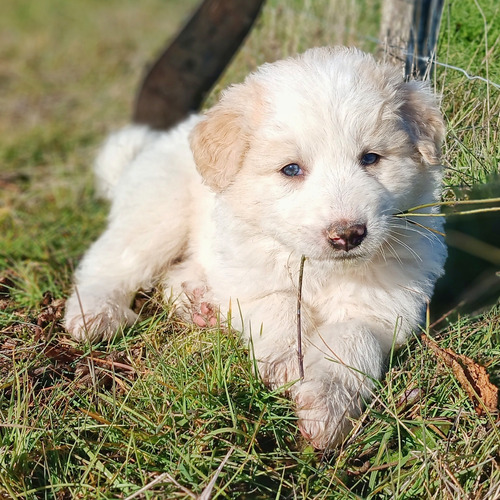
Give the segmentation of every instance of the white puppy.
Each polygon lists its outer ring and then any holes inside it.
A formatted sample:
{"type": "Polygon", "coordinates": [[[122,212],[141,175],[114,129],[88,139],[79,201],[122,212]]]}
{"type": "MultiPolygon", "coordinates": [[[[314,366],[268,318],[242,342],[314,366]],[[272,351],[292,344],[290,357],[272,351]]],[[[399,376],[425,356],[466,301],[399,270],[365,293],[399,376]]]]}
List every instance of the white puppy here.
{"type": "Polygon", "coordinates": [[[231,86],[218,103],[203,116],[192,117],[167,134],[132,125],[110,137],[99,156],[96,169],[101,191],[113,201],[107,229],[86,254],[76,274],[75,290],[67,304],[65,324],[74,339],[110,338],[121,327],[137,320],[130,306],[135,291],[162,284],[167,299],[175,298],[179,313],[200,326],[212,326],[231,317],[231,325],[251,340],[262,378],[273,387],[289,384],[289,393],[296,403],[301,432],[318,448],[331,448],[343,437],[373,389],[373,380],[383,375],[384,359],[394,345],[400,346],[421,321],[447,253],[438,232],[442,230],[441,217],[418,218],[419,226],[394,214],[439,199],[441,168],[438,161],[445,128],[434,99],[424,83],[403,81],[397,69],[376,63],[372,57],[354,49],[320,47],[295,58],[264,65],[241,84],[231,86]],[[306,256],[302,290],[303,380],[299,380],[297,333],[298,279],[301,257],[306,256]]]}

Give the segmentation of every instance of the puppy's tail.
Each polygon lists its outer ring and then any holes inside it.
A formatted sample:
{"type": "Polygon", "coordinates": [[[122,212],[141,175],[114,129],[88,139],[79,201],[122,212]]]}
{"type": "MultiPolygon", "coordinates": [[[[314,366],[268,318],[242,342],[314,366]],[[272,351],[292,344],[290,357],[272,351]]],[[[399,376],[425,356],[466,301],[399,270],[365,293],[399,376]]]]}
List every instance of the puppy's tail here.
{"type": "Polygon", "coordinates": [[[145,126],[131,125],[111,134],[106,140],[99,152],[94,163],[94,171],[96,179],[96,188],[98,196],[110,200],[113,198],[115,187],[124,171],[147,145],[155,139],[158,133],[145,126]]]}

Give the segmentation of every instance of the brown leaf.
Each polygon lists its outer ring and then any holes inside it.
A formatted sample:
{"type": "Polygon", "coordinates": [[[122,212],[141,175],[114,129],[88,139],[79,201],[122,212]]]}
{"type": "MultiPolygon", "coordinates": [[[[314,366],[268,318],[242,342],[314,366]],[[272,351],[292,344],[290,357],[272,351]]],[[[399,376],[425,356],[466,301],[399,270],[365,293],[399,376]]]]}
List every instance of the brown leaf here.
{"type": "Polygon", "coordinates": [[[113,351],[106,353],[94,350],[91,354],[86,354],[82,351],[61,343],[50,342],[45,345],[44,352],[46,357],[56,362],[65,363],[70,363],[75,361],[87,363],[89,361],[106,368],[117,371],[122,371],[135,373],[135,369],[129,364],[124,353],[113,351]]]}
{"type": "Polygon", "coordinates": [[[83,351],[78,350],[63,344],[59,344],[55,342],[51,342],[46,344],[44,351],[45,356],[55,362],[66,364],[73,362],[78,359],[83,355],[83,351]]]}
{"type": "Polygon", "coordinates": [[[451,368],[454,375],[473,403],[477,414],[480,415],[484,414],[485,410],[492,413],[497,411],[498,399],[498,388],[490,382],[488,373],[485,368],[466,356],[457,354],[453,350],[440,348],[436,343],[425,335],[422,335],[422,340],[447,366],[451,368]]]}
{"type": "Polygon", "coordinates": [[[107,353],[93,350],[90,354],[57,341],[52,341],[45,344],[43,351],[46,357],[51,360],[53,368],[59,372],[66,371],[70,376],[74,376],[80,386],[92,386],[96,385],[109,388],[116,382],[123,390],[125,387],[120,377],[131,380],[135,378],[136,373],[136,369],[130,365],[125,353],[114,351],[107,353]]]}

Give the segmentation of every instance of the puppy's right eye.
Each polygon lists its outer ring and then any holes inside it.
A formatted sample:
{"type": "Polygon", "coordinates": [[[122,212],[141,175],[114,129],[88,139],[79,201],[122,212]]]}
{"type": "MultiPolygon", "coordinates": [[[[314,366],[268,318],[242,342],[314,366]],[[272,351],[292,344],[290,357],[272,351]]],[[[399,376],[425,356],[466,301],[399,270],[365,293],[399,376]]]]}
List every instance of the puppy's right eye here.
{"type": "Polygon", "coordinates": [[[281,171],[283,174],[289,177],[293,177],[303,175],[303,171],[299,165],[295,163],[291,163],[282,168],[281,171]]]}

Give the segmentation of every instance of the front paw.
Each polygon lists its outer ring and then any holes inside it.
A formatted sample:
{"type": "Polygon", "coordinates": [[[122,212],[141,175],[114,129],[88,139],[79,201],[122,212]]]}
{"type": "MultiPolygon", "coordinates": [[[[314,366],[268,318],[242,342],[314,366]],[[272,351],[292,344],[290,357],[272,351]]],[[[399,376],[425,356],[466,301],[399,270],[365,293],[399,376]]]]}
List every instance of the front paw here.
{"type": "Polygon", "coordinates": [[[330,449],[341,443],[352,427],[351,419],[357,417],[361,414],[362,406],[360,394],[352,394],[339,383],[331,382],[327,383],[314,380],[309,380],[295,385],[292,389],[298,417],[298,426],[301,433],[315,448],[323,450],[330,449]]]}
{"type": "Polygon", "coordinates": [[[67,302],[64,324],[67,331],[76,341],[83,342],[96,342],[102,340],[108,340],[114,337],[123,327],[132,325],[139,316],[127,307],[121,307],[120,305],[103,300],[91,305],[82,306],[79,299],[74,295],[67,302]]]}

